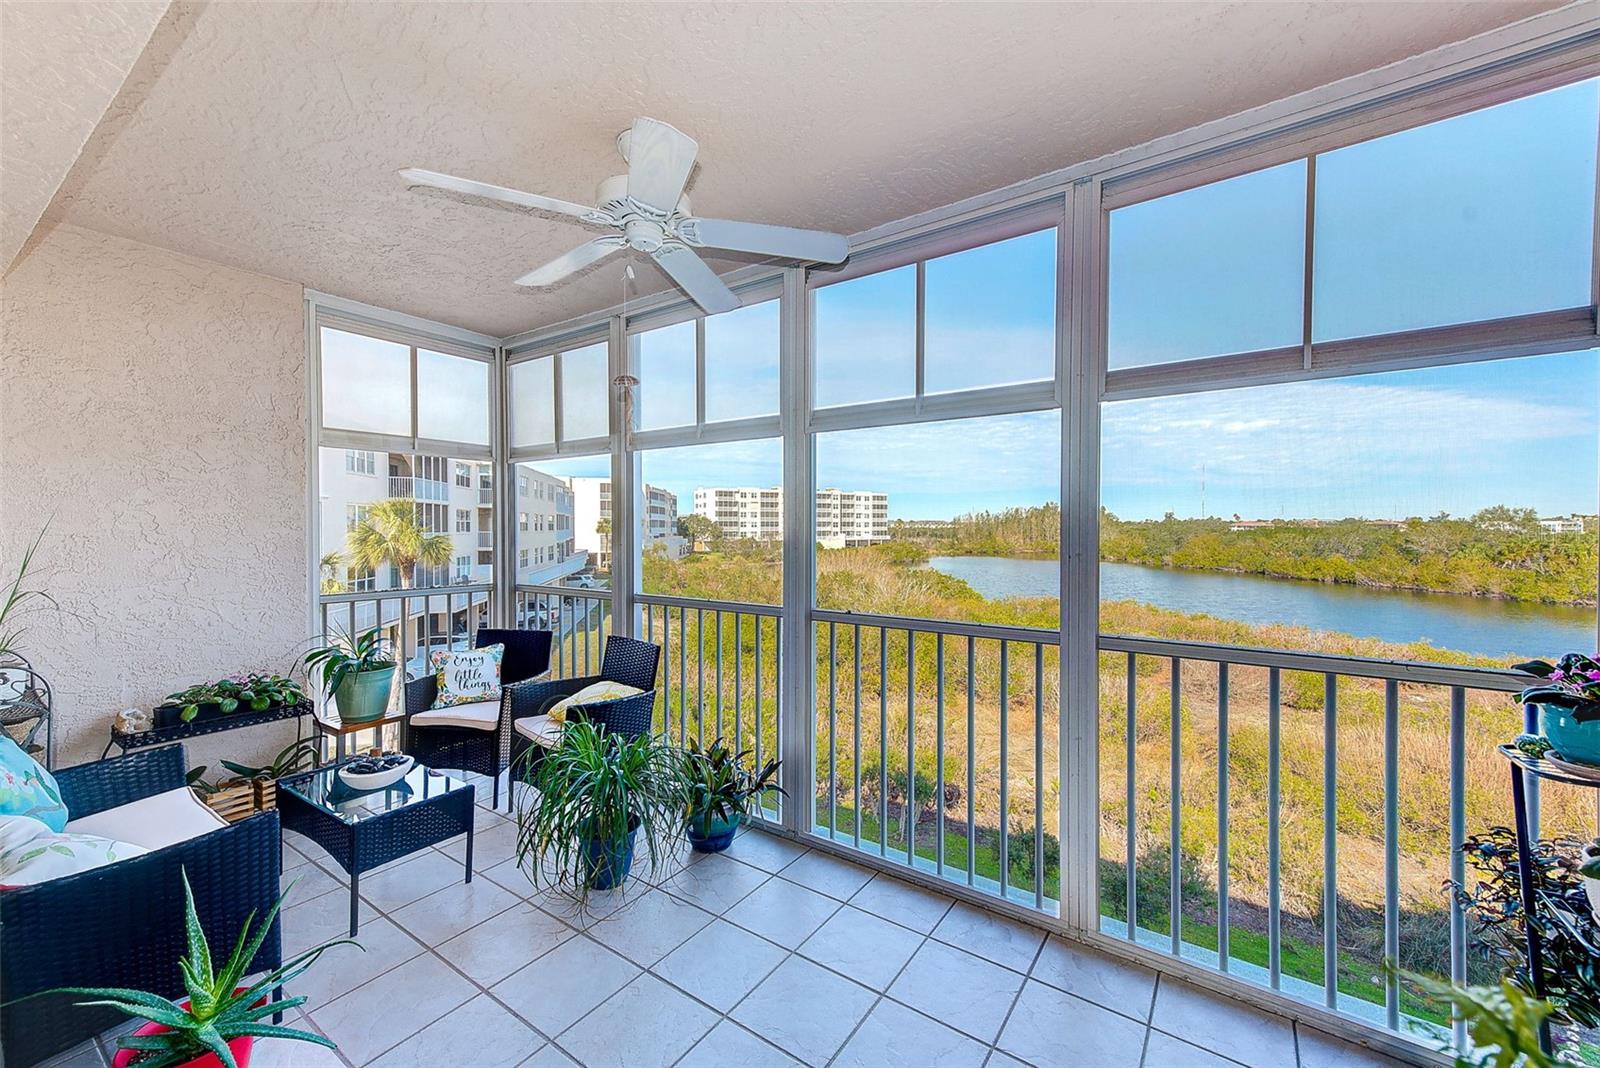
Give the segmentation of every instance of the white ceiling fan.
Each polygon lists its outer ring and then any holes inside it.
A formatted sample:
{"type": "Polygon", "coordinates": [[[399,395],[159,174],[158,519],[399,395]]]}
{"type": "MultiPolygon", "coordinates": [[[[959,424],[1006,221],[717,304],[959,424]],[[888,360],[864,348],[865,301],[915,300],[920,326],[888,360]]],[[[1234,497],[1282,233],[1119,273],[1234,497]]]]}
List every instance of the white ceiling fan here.
{"type": "Polygon", "coordinates": [[[398,172],[411,186],[427,186],[570,216],[590,225],[619,232],[594,239],[517,279],[516,284],[538,288],[550,285],[622,249],[631,248],[649,255],[696,304],[712,314],[740,307],[739,299],[695,252],[699,248],[721,249],[799,261],[835,264],[845,261],[850,251],[846,237],[821,231],[692,216],[684,189],[697,155],[698,143],[665,122],[641,117],[617,137],[618,149],[629,165],[628,173],[603,179],[597,190],[597,208],[413,167],[398,172]]]}

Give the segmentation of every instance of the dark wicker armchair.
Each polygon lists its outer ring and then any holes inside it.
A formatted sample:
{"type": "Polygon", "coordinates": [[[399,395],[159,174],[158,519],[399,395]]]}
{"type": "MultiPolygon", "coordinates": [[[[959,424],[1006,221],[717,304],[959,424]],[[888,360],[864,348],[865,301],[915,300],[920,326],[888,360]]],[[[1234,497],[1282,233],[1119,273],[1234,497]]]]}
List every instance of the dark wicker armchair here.
{"type": "Polygon", "coordinates": [[[474,718],[471,724],[436,722],[453,718],[450,710],[432,710],[437,693],[437,677],[431,671],[406,684],[405,695],[407,717],[406,751],[424,765],[479,773],[492,778],[493,807],[499,807],[499,775],[507,765],[509,724],[529,702],[523,694],[548,671],[553,637],[550,631],[478,628],[475,648],[504,643],[505,652],[501,662],[502,692],[497,711],[483,718],[474,718]]]}
{"type": "MultiPolygon", "coordinates": [[[[599,675],[543,681],[519,689],[511,721],[544,714],[551,705],[596,682],[607,681],[639,688],[645,692],[630,697],[569,707],[566,714],[570,720],[585,719],[603,726],[608,730],[631,737],[648,732],[652,727],[660,648],[654,644],[612,634],[607,638],[599,675]]],[[[511,732],[511,765],[516,776],[526,783],[533,778],[542,748],[513,728],[511,732]]]]}
{"type": "MultiPolygon", "coordinates": [[[[71,876],[0,891],[0,1042],[9,1068],[28,1068],[126,1020],[111,1009],[77,1007],[72,996],[54,995],[16,1002],[33,994],[61,986],[125,987],[177,998],[185,993],[178,962],[186,953],[182,874],[187,872],[201,922],[215,948],[230,946],[250,914],[263,918],[278,897],[282,858],[278,813],[268,811],[173,845],[71,876]]],[[[182,745],[170,745],[54,772],[65,804],[76,819],[185,786],[186,761],[182,745]]],[[[277,967],[282,959],[280,923],[275,920],[250,970],[261,971],[277,967]]]]}

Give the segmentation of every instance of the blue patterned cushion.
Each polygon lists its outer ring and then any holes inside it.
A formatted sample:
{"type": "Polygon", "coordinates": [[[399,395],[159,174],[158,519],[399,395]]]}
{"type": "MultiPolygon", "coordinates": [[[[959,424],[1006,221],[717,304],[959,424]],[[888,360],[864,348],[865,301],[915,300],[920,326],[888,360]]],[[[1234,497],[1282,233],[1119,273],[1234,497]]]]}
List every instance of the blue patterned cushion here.
{"type": "Polygon", "coordinates": [[[0,815],[28,816],[41,821],[52,831],[62,832],[68,820],[68,814],[53,776],[8,736],[0,731],[0,815]]]}

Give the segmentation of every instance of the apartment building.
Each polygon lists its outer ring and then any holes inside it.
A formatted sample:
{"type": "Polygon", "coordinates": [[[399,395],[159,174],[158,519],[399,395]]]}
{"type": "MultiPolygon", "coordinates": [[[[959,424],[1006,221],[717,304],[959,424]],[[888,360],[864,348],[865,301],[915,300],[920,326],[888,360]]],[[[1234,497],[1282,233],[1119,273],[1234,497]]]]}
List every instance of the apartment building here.
{"type": "MultiPolygon", "coordinates": [[[[782,540],[783,535],[783,492],[781,487],[698,487],[694,496],[694,512],[717,523],[728,537],[770,541],[782,540]]],[[[857,547],[889,541],[888,494],[871,491],[849,491],[830,488],[817,491],[815,496],[816,538],[825,548],[857,547]]]]}
{"type": "MultiPolygon", "coordinates": [[[[610,570],[612,499],[610,478],[594,476],[577,476],[566,480],[573,494],[577,549],[588,554],[593,566],[600,570],[610,570]]],[[[677,531],[678,503],[675,495],[657,486],[645,484],[641,520],[641,546],[645,551],[657,546],[675,560],[684,553],[684,541],[677,531]]]]}

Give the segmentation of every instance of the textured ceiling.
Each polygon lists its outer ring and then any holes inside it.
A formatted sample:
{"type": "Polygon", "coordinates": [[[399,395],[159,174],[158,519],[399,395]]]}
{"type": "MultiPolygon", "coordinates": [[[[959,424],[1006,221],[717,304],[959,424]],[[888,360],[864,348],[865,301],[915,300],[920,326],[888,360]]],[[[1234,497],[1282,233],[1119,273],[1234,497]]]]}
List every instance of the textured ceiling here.
{"type": "MultiPolygon", "coordinates": [[[[701,214],[856,232],[1400,59],[1557,5],[1547,2],[895,4],[221,4],[186,10],[164,64],[140,64],[58,197],[48,216],[499,336],[616,303],[621,293],[621,256],[550,291],[521,290],[509,280],[591,236],[580,224],[406,191],[394,172],[405,165],[440,170],[588,203],[598,180],[623,168],[612,137],[640,113],[673,123],[699,140],[701,165],[689,189],[701,214]]],[[[641,292],[664,285],[653,266],[640,267],[641,292]]]]}
{"type": "Polygon", "coordinates": [[[9,268],[148,42],[169,2],[61,2],[49,3],[7,3],[0,6],[0,273],[9,268]]]}

